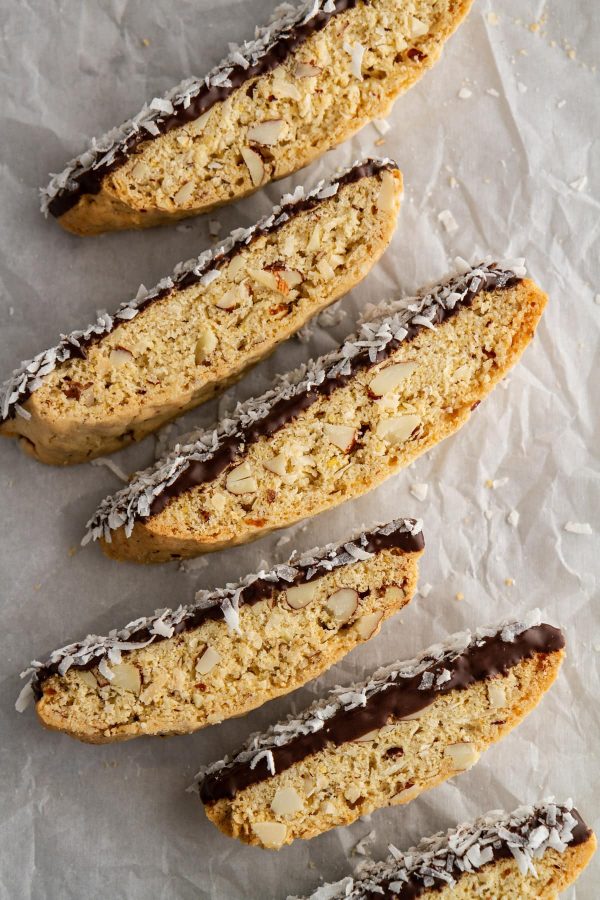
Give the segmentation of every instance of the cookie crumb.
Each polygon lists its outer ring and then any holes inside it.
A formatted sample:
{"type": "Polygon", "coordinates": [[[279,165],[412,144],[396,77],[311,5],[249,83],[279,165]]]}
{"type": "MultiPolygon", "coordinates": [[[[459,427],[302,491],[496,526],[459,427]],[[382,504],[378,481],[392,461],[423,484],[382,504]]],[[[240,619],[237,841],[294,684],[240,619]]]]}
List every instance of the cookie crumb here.
{"type": "Polygon", "coordinates": [[[422,501],[426,499],[428,492],[428,484],[424,483],[413,483],[410,487],[410,492],[417,500],[422,501]]]}
{"type": "Polygon", "coordinates": [[[569,521],[564,525],[564,530],[570,533],[582,535],[590,535],[593,533],[590,523],[581,523],[569,521]]]}
{"type": "Polygon", "coordinates": [[[447,233],[451,234],[457,231],[459,227],[453,215],[450,210],[446,209],[441,211],[438,215],[438,220],[444,227],[447,233]]]}

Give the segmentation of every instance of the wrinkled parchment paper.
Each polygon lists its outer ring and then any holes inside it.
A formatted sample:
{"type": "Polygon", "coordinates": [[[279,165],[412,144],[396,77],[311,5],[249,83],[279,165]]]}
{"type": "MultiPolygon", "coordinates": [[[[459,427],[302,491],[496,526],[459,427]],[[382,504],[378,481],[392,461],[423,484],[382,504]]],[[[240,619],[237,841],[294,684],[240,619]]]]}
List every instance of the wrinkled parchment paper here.
{"type": "MultiPolygon", "coordinates": [[[[308,184],[366,152],[395,156],[405,174],[406,192],[396,235],[383,261],[344,302],[336,325],[314,328],[307,342],[291,341],[220,402],[264,391],[276,373],[332,346],[352,328],[362,305],[414,289],[448,272],[457,253],[473,261],[487,253],[527,257],[530,270],[552,297],[543,322],[521,364],[480,408],[463,430],[371,495],[288,531],[286,545],[277,536],[213,556],[186,572],[175,566],[148,568],[110,562],[96,547],[78,548],[85,521],[101,498],[119,486],[112,472],[94,465],[55,471],[25,458],[13,443],[1,442],[2,515],[0,525],[1,604],[0,893],[1,899],[281,898],[342,876],[362,859],[351,850],[366,834],[371,852],[381,859],[389,841],[405,848],[419,837],[496,807],[508,808],[548,795],[573,796],[587,819],[600,826],[598,780],[600,626],[597,606],[600,490],[598,484],[598,182],[598,28],[594,2],[479,1],[433,71],[395,105],[383,146],[373,125],[304,172],[214,216],[225,233],[264,214],[283,192],[301,181],[308,184]],[[160,606],[189,602],[196,587],[218,586],[268,562],[284,561],[291,550],[342,538],[351,529],[399,515],[423,516],[427,543],[420,582],[431,586],[375,638],[310,686],[236,721],[187,737],[91,747],[40,729],[31,710],[19,717],[13,710],[19,672],[31,659],[90,632],[101,633],[160,606]],[[273,854],[225,838],[207,822],[196,798],[184,792],[198,766],[235,747],[251,731],[308,702],[316,691],[417,650],[457,629],[487,623],[537,605],[567,630],[569,654],[558,683],[524,725],[484,755],[478,766],[406,807],[375,813],[367,820],[273,854]],[[592,535],[564,531],[566,522],[590,523],[592,535]],[[428,484],[428,497],[420,502],[409,492],[413,484],[428,484]],[[506,520],[514,509],[520,515],[516,527],[506,520]]],[[[202,73],[269,16],[274,4],[265,0],[103,0],[81,3],[76,0],[1,0],[0,327],[2,375],[68,330],[88,324],[97,308],[112,308],[210,244],[208,217],[177,228],[83,239],[70,236],[38,213],[37,188],[94,134],[106,130],[190,72],[202,73]]],[[[128,472],[152,460],[156,441],[152,438],[114,458],[128,472]]],[[[600,867],[596,862],[568,896],[582,900],[597,898],[600,867]]],[[[184,418],[185,428],[214,420],[218,402],[184,418]]]]}

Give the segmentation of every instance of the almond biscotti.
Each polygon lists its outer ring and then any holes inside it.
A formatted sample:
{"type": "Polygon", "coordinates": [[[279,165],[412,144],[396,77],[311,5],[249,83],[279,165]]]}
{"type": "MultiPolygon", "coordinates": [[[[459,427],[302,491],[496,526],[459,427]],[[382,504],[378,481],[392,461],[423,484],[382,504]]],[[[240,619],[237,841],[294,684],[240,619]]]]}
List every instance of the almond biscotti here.
{"type": "Polygon", "coordinates": [[[300,187],[253,227],[234,231],[221,245],[177,266],[175,272],[150,291],[141,290],[135,299],[123,304],[113,316],[102,312],[94,325],[62,337],[58,345],[21,364],[0,390],[0,434],[18,439],[21,447],[40,461],[58,465],[82,462],[121,448],[146,436],[164,423],[218,394],[314,316],[358,283],[382,255],[393,235],[402,192],[402,175],[392,160],[364,159],[305,194],[300,187]]]}
{"type": "Polygon", "coordinates": [[[35,696],[37,713],[44,725],[91,743],[105,743],[146,735],[187,733],[244,713],[311,680],[358,645],[377,633],[383,621],[407,604],[415,591],[418,559],[424,546],[421,525],[413,520],[399,519],[338,544],[292,557],[287,564],[249,576],[241,582],[216,591],[200,591],[194,605],[159,611],[155,616],[135,621],[104,638],[93,636],[54,652],[45,663],[32,663],[32,677],[17,705],[20,710],[30,696],[35,696]]]}
{"type": "Polygon", "coordinates": [[[239,751],[205,768],[199,775],[199,790],[208,818],[228,835],[264,848],[278,848],[299,838],[307,839],[389,805],[407,803],[429,788],[471,767],[485,749],[508,733],[530,712],[555,680],[564,654],[564,640],[560,630],[541,622],[537,610],[522,622],[512,621],[496,627],[453,635],[446,644],[433,645],[414,660],[396,662],[375,672],[367,681],[336,689],[297,716],[292,716],[261,734],[253,734],[239,751]]]}
{"type": "Polygon", "coordinates": [[[251,540],[332,507],[372,489],[461,426],[473,410],[518,359],[532,337],[546,301],[545,293],[524,277],[523,261],[501,264],[487,262],[474,268],[465,265],[463,273],[415,298],[393,304],[388,313],[368,321],[338,349],[279,382],[273,390],[242,405],[216,428],[192,436],[152,467],[135,476],[128,486],[103,502],[89,524],[87,539],[99,537],[108,556],[148,563],[186,557],[251,540]]]}
{"type": "Polygon", "coordinates": [[[324,885],[305,900],[372,900],[376,897],[382,900],[445,900],[449,898],[457,900],[552,900],[576,880],[588,864],[596,849],[596,837],[569,800],[560,805],[550,799],[533,806],[522,806],[510,813],[495,810],[474,821],[424,839],[416,846],[404,852],[391,845],[391,854],[386,861],[365,863],[355,877],[349,876],[337,883],[324,885]]]}
{"type": "Polygon", "coordinates": [[[310,0],[259,32],[255,39],[237,48],[203,79],[190,78],[145,108],[134,118],[96,141],[53,179],[42,195],[42,209],[56,217],[66,229],[81,235],[122,228],[142,228],[200,213],[245,196],[274,179],[289,175],[341,142],[372,119],[386,114],[396,96],[410,87],[438,58],[444,43],[468,11],[472,0],[310,0]]]}

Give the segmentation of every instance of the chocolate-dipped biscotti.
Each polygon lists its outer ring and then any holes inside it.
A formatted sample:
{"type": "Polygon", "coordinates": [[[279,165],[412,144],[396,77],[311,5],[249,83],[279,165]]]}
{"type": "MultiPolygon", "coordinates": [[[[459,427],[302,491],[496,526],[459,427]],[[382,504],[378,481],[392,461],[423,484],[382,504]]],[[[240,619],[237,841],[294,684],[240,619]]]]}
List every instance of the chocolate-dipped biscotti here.
{"type": "Polygon", "coordinates": [[[344,140],[373,118],[387,114],[396,95],[410,87],[438,58],[443,45],[467,12],[472,0],[310,0],[286,13],[233,52],[202,79],[190,78],[145,107],[136,117],[100,138],[52,179],[42,196],[42,211],[52,213],[67,230],[84,235],[115,229],[142,228],[204,212],[247,195],[274,179],[289,175],[344,140]]]}
{"type": "Polygon", "coordinates": [[[297,556],[267,572],[259,572],[221,590],[199,592],[194,605],[159,611],[155,616],[135,621],[106,637],[92,636],[53,653],[45,663],[32,663],[32,678],[17,704],[20,710],[33,694],[42,724],[91,743],[105,743],[145,735],[187,733],[246,712],[313,679],[355,647],[377,633],[383,621],[408,603],[416,587],[417,561],[424,547],[420,523],[400,518],[343,542],[297,556]]]}
{"type": "Polygon", "coordinates": [[[422,792],[471,767],[485,749],[508,733],[535,707],[556,678],[563,657],[564,637],[558,629],[541,622],[537,610],[522,622],[512,621],[490,628],[456,634],[445,643],[432,646],[415,659],[392,664],[375,672],[364,682],[337,688],[299,714],[250,737],[240,750],[199,772],[199,790],[208,818],[226,834],[250,844],[276,849],[299,838],[308,839],[337,826],[348,824],[378,808],[411,801],[422,792]]]}
{"type": "Polygon", "coordinates": [[[355,877],[349,876],[334,884],[323,885],[305,900],[444,900],[483,900],[555,900],[558,894],[575,881],[588,864],[596,849],[596,837],[569,800],[559,804],[550,799],[532,806],[522,806],[510,813],[495,810],[473,821],[423,839],[418,845],[402,852],[390,844],[391,853],[386,861],[365,863],[355,877]]]}
{"type": "Polygon", "coordinates": [[[250,540],[337,505],[373,488],[459,428],[519,357],[531,339],[546,302],[546,296],[531,280],[525,280],[522,261],[510,263],[483,263],[414,298],[394,304],[385,314],[366,322],[340,348],[282,379],[272,390],[241,405],[214,429],[193,435],[103,503],[88,524],[87,540],[100,538],[108,556],[148,563],[190,556],[250,540]]]}
{"type": "Polygon", "coordinates": [[[23,363],[0,388],[0,434],[18,439],[22,448],[40,461],[59,465],[82,462],[119,449],[141,438],[173,418],[219,393],[315,315],[358,283],[381,256],[392,237],[399,208],[402,185],[402,175],[391,160],[364,159],[305,194],[301,188],[283,198],[281,205],[249,229],[237,229],[220,246],[184,263],[150,291],[141,290],[135,299],[121,305],[115,314],[101,313],[95,324],[62,337],[58,345],[23,363]]]}

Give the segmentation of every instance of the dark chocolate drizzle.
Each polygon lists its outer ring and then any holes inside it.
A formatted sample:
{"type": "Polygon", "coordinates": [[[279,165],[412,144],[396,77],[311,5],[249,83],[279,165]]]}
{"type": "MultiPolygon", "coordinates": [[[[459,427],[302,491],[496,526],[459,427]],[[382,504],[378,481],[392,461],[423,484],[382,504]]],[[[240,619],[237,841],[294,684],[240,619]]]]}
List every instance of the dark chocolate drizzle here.
{"type": "MultiPolygon", "coordinates": [[[[306,22],[298,22],[282,33],[263,55],[254,63],[245,68],[240,63],[232,63],[228,79],[231,86],[203,84],[197,95],[192,97],[187,108],[181,102],[175,106],[174,112],[154,120],[159,134],[153,135],[140,131],[133,134],[115,151],[113,160],[73,175],[68,186],[50,200],[48,207],[49,213],[58,218],[76,205],[83,195],[94,195],[100,192],[103,180],[108,174],[123,165],[135,152],[156,138],[198,118],[218,103],[224,101],[237,89],[251,79],[267,74],[286,60],[296,47],[324,28],[333,17],[356,6],[359,0],[334,0],[335,8],[330,14],[320,11],[306,22]]],[[[370,0],[361,0],[366,3],[370,0]]]]}
{"type": "MultiPolygon", "coordinates": [[[[235,434],[223,438],[218,449],[210,459],[191,462],[171,484],[165,486],[152,502],[149,516],[155,516],[164,510],[170,501],[191,489],[216,478],[243,453],[246,446],[271,435],[309,408],[322,396],[329,396],[338,388],[345,386],[359,370],[373,367],[393,354],[402,343],[412,340],[425,326],[412,324],[407,325],[408,334],[402,341],[391,339],[384,349],[371,358],[368,347],[350,359],[351,373],[347,375],[326,376],[322,382],[306,391],[276,402],[271,407],[267,415],[235,434]]],[[[440,324],[457,314],[462,307],[468,307],[480,292],[510,288],[522,280],[513,274],[496,273],[491,269],[481,281],[476,290],[468,290],[463,299],[450,309],[437,305],[433,325],[440,324]]],[[[139,517],[143,522],[148,518],[139,517]]]]}
{"type": "MultiPolygon", "coordinates": [[[[471,644],[454,658],[443,657],[424,670],[433,674],[433,682],[431,688],[423,689],[423,671],[409,678],[400,677],[387,688],[370,695],[365,705],[349,710],[342,708],[329,719],[319,731],[299,735],[283,745],[270,747],[277,775],[300,761],[331,746],[336,747],[423,709],[432,703],[437,696],[455,690],[464,690],[476,683],[507,674],[512,667],[538,653],[547,654],[563,649],[565,642],[562,633],[552,625],[542,624],[525,630],[510,641],[503,640],[500,633],[471,644]],[[438,686],[435,679],[445,670],[450,671],[450,678],[438,686]]],[[[267,761],[263,756],[251,769],[251,761],[234,763],[205,776],[200,785],[200,796],[203,804],[212,804],[222,799],[233,799],[238,792],[271,777],[267,761]]]]}
{"type": "MultiPolygon", "coordinates": [[[[301,557],[296,561],[293,556],[288,564],[299,570],[292,581],[281,578],[275,580],[257,579],[243,588],[238,600],[238,606],[251,606],[265,599],[269,599],[293,586],[315,580],[329,573],[330,569],[313,562],[303,562],[301,557]]],[[[388,534],[382,534],[377,529],[363,534],[364,540],[353,539],[362,550],[374,554],[390,549],[398,550],[404,553],[418,553],[424,549],[424,539],[422,531],[416,534],[399,528],[388,534]]],[[[198,627],[209,621],[217,621],[225,617],[220,597],[209,605],[189,606],[182,620],[173,626],[173,636],[198,627]]],[[[32,684],[36,700],[42,696],[42,683],[51,676],[58,673],[63,656],[52,662],[47,662],[36,670],[32,684]]],[[[166,636],[152,631],[150,626],[143,625],[132,630],[124,640],[136,643],[150,641],[155,642],[170,639],[166,636]]],[[[99,652],[84,663],[73,662],[69,668],[88,670],[97,666],[100,660],[106,657],[106,652],[99,652]]],[[[331,551],[337,553],[342,550],[344,545],[339,545],[331,551]]],[[[351,559],[344,565],[351,565],[357,560],[351,559]]],[[[414,523],[415,520],[403,520],[414,523]]]]}

